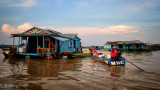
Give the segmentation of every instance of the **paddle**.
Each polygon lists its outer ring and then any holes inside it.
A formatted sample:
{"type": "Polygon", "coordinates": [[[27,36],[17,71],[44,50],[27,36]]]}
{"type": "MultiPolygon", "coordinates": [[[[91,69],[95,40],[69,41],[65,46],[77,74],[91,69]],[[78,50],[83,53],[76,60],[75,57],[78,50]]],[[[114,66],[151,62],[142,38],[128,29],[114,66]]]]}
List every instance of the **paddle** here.
{"type": "Polygon", "coordinates": [[[136,67],[142,71],[144,71],[144,70],[131,62],[127,60],[125,61],[127,61],[136,67]]]}
{"type": "MultiPolygon", "coordinates": [[[[131,62],[125,59],[127,61],[131,64],[133,65],[142,71],[144,71],[144,70],[131,62]]],[[[122,51],[121,53],[123,53],[122,51]]]]}

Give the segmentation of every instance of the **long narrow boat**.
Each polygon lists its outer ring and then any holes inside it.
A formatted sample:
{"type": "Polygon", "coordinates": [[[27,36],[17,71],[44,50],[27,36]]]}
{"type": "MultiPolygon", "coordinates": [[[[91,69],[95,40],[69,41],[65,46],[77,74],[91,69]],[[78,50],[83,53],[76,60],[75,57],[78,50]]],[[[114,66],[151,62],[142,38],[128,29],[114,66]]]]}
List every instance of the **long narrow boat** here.
{"type": "Polygon", "coordinates": [[[109,59],[102,57],[91,56],[93,57],[93,58],[104,63],[109,65],[116,66],[125,65],[125,59],[123,57],[119,57],[118,60],[112,60],[111,58],[109,59]]]}
{"type": "Polygon", "coordinates": [[[72,53],[68,54],[71,56],[68,57],[72,58],[77,57],[83,57],[91,55],[91,53],[72,53]]]}
{"type": "Polygon", "coordinates": [[[90,50],[82,50],[81,52],[77,53],[69,53],[68,57],[70,58],[81,57],[90,56],[91,54],[90,50]]]}

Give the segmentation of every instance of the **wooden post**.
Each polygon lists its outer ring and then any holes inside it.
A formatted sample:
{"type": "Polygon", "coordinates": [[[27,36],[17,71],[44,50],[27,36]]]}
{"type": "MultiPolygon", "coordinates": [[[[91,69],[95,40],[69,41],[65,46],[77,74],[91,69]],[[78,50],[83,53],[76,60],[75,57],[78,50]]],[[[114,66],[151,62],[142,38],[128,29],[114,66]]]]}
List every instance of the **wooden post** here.
{"type": "Polygon", "coordinates": [[[22,44],[22,36],[21,38],[21,46],[22,44]]]}
{"type": "Polygon", "coordinates": [[[50,47],[50,37],[49,39],[49,49],[50,47]]]}
{"type": "Polygon", "coordinates": [[[43,49],[44,47],[44,35],[43,37],[43,49]]]}
{"type": "MultiPolygon", "coordinates": [[[[68,44],[70,44],[70,41],[68,39],[68,44]]],[[[69,48],[71,47],[68,47],[68,51],[69,53],[69,48]]]]}
{"type": "Polygon", "coordinates": [[[63,45],[63,52],[65,52],[65,41],[62,41],[63,45]]]}
{"type": "Polygon", "coordinates": [[[37,54],[38,52],[38,36],[37,38],[37,54]]]}
{"type": "Polygon", "coordinates": [[[27,43],[28,45],[27,40],[27,36],[26,39],[26,50],[27,48],[27,43]]]}
{"type": "Polygon", "coordinates": [[[56,48],[57,40],[55,38],[54,49],[55,49],[54,52],[56,52],[57,46],[56,48]]]}
{"type": "Polygon", "coordinates": [[[14,38],[13,36],[13,48],[14,46],[15,36],[14,38]]]}
{"type": "Polygon", "coordinates": [[[49,38],[49,53],[53,53],[52,52],[50,48],[50,36],[49,38]]]}
{"type": "Polygon", "coordinates": [[[19,52],[19,46],[20,38],[19,36],[18,43],[18,54],[19,52]]]}

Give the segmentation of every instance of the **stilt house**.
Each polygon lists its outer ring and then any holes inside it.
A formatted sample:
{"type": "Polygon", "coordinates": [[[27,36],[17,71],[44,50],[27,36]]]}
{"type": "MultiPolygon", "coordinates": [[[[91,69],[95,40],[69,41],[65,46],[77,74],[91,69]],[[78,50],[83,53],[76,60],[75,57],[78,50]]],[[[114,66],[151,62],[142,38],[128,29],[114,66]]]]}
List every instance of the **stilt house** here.
{"type": "Polygon", "coordinates": [[[48,29],[44,29],[36,27],[34,27],[22,33],[15,34],[11,34],[11,35],[13,38],[13,47],[17,50],[15,50],[18,55],[24,55],[35,56],[39,56],[44,57],[46,55],[68,55],[68,53],[74,52],[81,51],[81,44],[80,40],[81,40],[78,36],[77,38],[77,34],[63,34],[59,32],[52,30],[48,29]],[[15,40],[17,40],[18,44],[16,46],[15,44],[15,40]]]}

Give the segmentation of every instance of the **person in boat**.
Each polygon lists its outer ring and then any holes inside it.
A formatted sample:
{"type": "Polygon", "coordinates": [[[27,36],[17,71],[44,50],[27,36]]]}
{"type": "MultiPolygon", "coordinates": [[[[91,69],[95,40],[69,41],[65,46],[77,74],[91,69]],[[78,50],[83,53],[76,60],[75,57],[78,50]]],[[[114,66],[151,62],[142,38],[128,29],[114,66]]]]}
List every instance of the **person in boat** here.
{"type": "Polygon", "coordinates": [[[120,53],[121,52],[117,51],[117,47],[115,46],[114,45],[111,49],[111,56],[112,60],[118,60],[118,58],[120,54],[120,53]]]}
{"type": "Polygon", "coordinates": [[[96,47],[94,47],[92,52],[93,56],[97,56],[97,52],[96,47]]]}
{"type": "Polygon", "coordinates": [[[76,49],[76,53],[80,52],[79,51],[77,47],[76,49]]]}
{"type": "Polygon", "coordinates": [[[93,55],[92,51],[93,53],[93,47],[90,47],[89,49],[91,53],[91,57],[93,55]]]}
{"type": "Polygon", "coordinates": [[[93,51],[93,47],[91,47],[89,49],[91,53],[93,51]]]}

